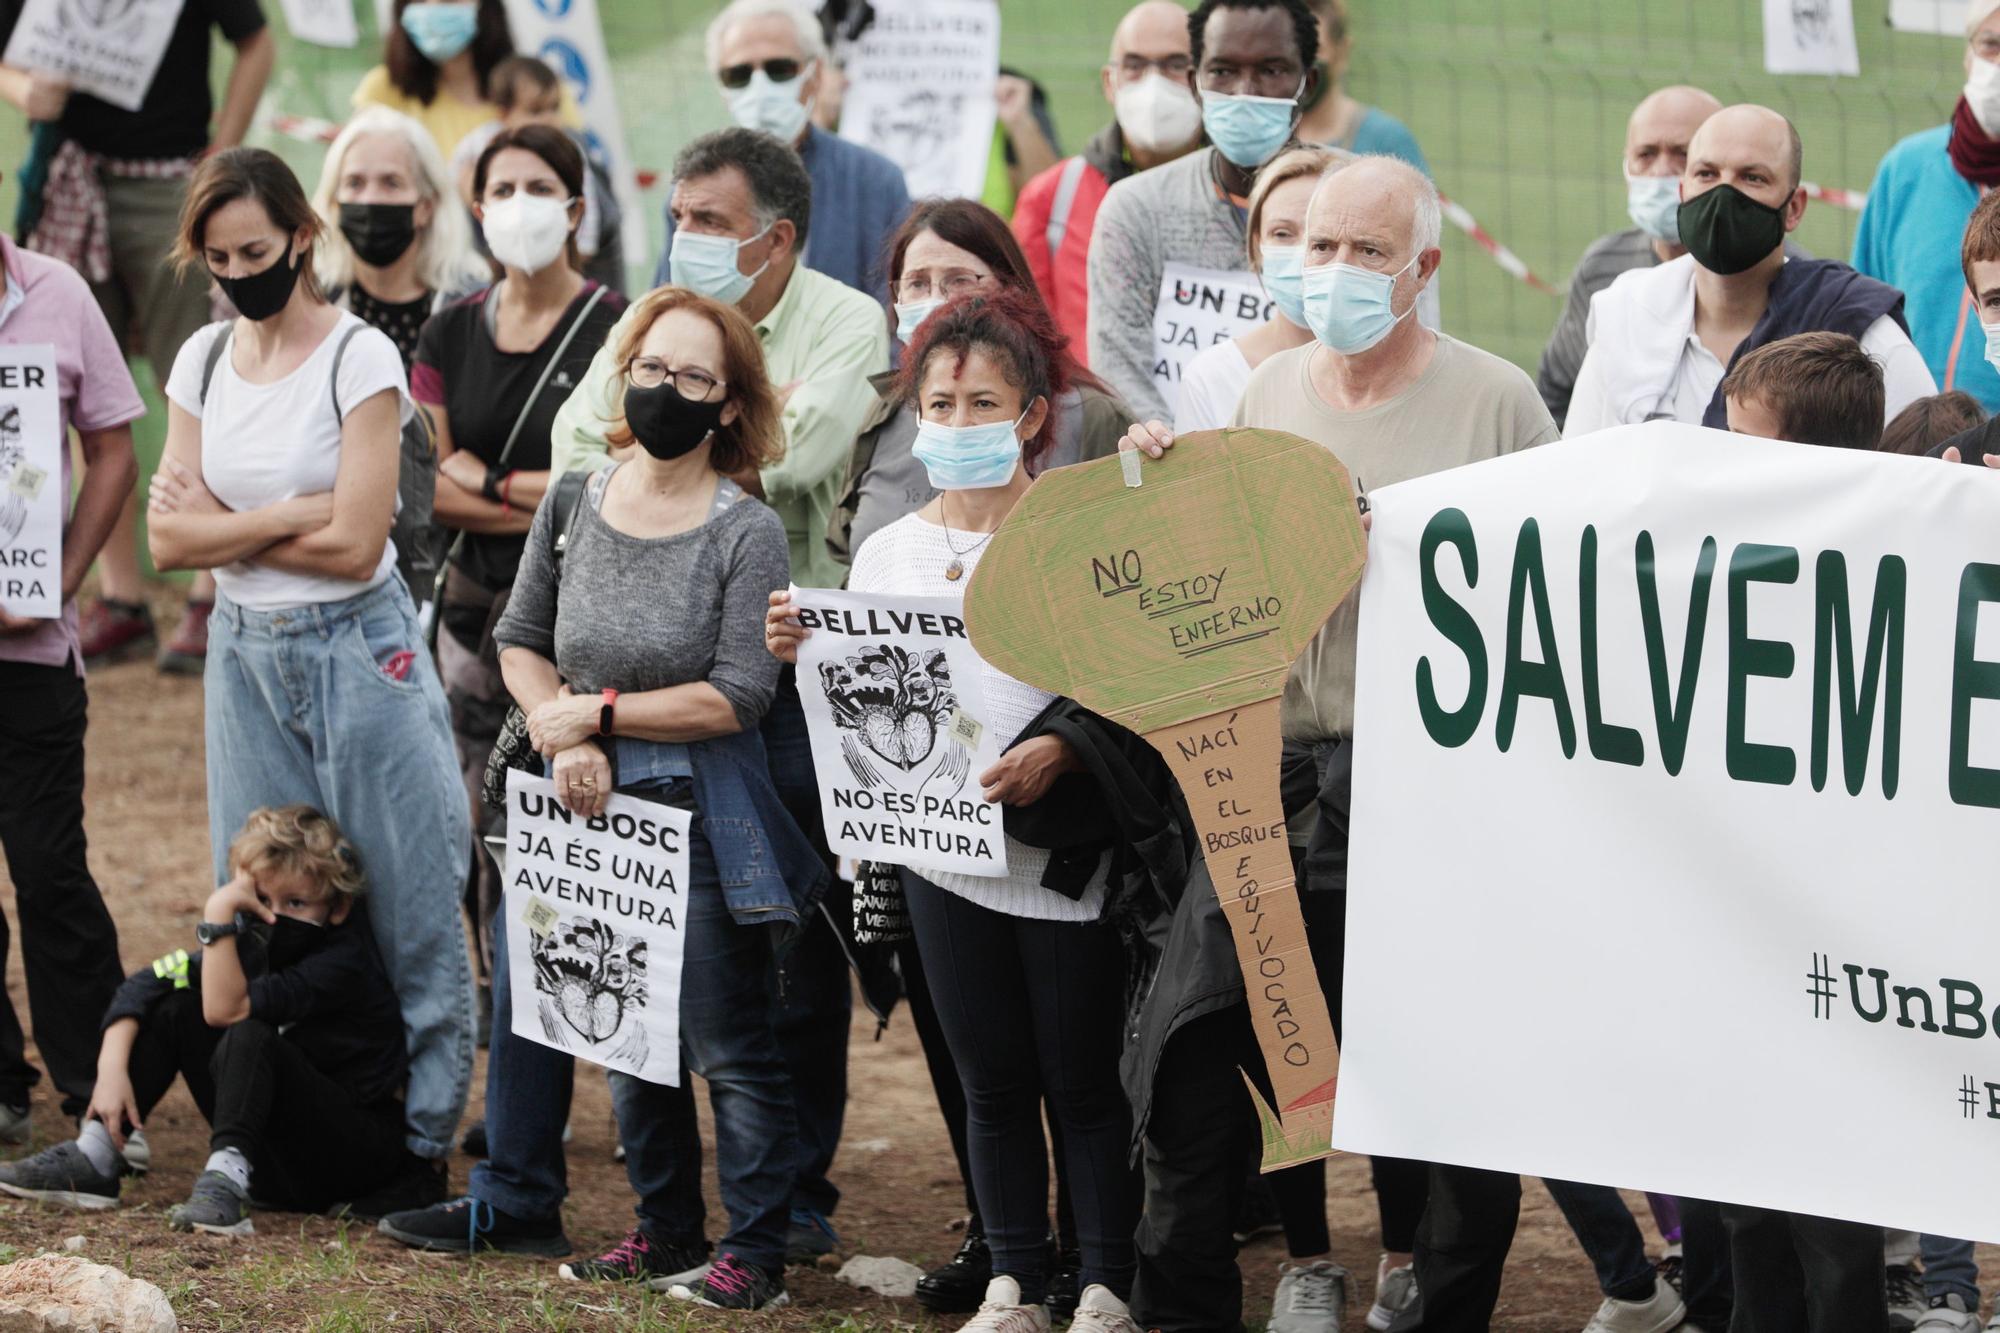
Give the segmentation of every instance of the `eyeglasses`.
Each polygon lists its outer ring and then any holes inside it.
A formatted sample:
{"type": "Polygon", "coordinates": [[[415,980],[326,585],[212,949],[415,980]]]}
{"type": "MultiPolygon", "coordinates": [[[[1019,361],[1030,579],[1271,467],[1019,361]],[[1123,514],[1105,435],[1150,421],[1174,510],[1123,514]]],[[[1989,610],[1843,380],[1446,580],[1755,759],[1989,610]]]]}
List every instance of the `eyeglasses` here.
{"type": "Polygon", "coordinates": [[[1138,55],[1128,54],[1121,59],[1118,66],[1121,80],[1125,82],[1136,82],[1145,76],[1148,71],[1156,69],[1171,81],[1184,83],[1192,67],[1191,57],[1179,54],[1156,59],[1151,59],[1138,55]]]}
{"type": "Polygon", "coordinates": [[[904,303],[913,303],[930,299],[934,294],[948,300],[978,289],[988,280],[985,276],[960,270],[945,275],[934,284],[929,273],[911,274],[898,285],[898,295],[904,303]]]}
{"type": "Polygon", "coordinates": [[[748,86],[755,71],[761,68],[767,78],[774,82],[783,83],[796,78],[804,68],[806,62],[790,58],[775,58],[764,61],[760,64],[746,63],[724,67],[719,72],[720,81],[725,88],[737,91],[748,86]]]}
{"type": "Polygon", "coordinates": [[[694,368],[671,369],[664,362],[648,357],[634,359],[627,368],[626,376],[632,387],[643,389],[655,388],[671,379],[678,395],[691,402],[704,402],[724,383],[705,372],[694,368]]]}

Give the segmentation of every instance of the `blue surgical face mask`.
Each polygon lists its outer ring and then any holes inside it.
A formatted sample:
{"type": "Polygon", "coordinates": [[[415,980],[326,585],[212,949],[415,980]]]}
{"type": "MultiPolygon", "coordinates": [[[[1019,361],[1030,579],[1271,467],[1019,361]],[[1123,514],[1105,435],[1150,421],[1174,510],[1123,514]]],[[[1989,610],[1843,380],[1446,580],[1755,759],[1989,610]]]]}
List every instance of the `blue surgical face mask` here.
{"type": "Polygon", "coordinates": [[[2000,323],[1995,324],[1982,324],[1986,339],[1985,360],[2000,373],[2000,323]]]}
{"type": "Polygon", "coordinates": [[[1304,247],[1300,245],[1277,246],[1267,244],[1261,248],[1261,282],[1283,318],[1301,328],[1307,327],[1302,280],[1304,247]]]}
{"type": "Polygon", "coordinates": [[[1657,177],[1628,175],[1628,213],[1633,223],[1649,236],[1669,244],[1679,245],[1678,211],[1679,207],[1679,176],[1657,177]]]}
{"type": "Polygon", "coordinates": [[[669,258],[670,282],[727,304],[736,304],[751,288],[756,278],[768,268],[768,261],[752,274],[741,273],[738,263],[738,252],[742,246],[763,236],[769,231],[768,227],[744,241],[733,237],[699,234],[681,228],[675,231],[669,258]]]}
{"type": "Polygon", "coordinates": [[[1417,302],[1399,314],[1392,309],[1395,280],[1417,263],[1422,251],[1395,274],[1377,272],[1338,262],[1303,270],[1304,305],[1307,323],[1317,339],[1331,350],[1344,355],[1360,354],[1381,342],[1401,319],[1409,315],[1417,302]]]}
{"type": "Polygon", "coordinates": [[[786,144],[794,143],[804,129],[811,107],[798,97],[802,82],[810,76],[813,67],[810,62],[796,76],[782,82],[773,80],[761,69],[753,70],[749,84],[739,90],[724,90],[724,98],[731,116],[738,126],[771,134],[786,144]]]}
{"type": "Polygon", "coordinates": [[[1202,124],[1212,145],[1230,162],[1241,168],[1254,169],[1269,160],[1290,140],[1298,109],[1296,98],[1281,98],[1202,92],[1202,124]]]}
{"type": "Polygon", "coordinates": [[[894,307],[897,318],[897,339],[906,346],[910,345],[919,326],[933,313],[945,303],[944,298],[934,298],[910,303],[896,303],[894,307]]]}
{"type": "Polygon", "coordinates": [[[435,64],[443,64],[467,49],[476,37],[479,5],[470,3],[447,3],[421,0],[406,6],[400,18],[401,27],[420,53],[435,64]]]}
{"type": "Polygon", "coordinates": [[[999,487],[1009,483],[1021,458],[1021,444],[1015,432],[1026,414],[1026,409],[1014,421],[957,427],[920,419],[912,453],[924,466],[931,485],[938,490],[957,490],[999,487]]]}

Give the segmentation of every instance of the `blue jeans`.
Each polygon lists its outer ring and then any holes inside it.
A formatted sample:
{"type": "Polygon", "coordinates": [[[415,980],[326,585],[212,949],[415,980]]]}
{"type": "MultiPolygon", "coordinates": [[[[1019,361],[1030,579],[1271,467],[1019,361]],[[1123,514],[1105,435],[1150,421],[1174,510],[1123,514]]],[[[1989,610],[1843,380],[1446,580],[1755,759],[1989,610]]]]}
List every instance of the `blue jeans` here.
{"type": "Polygon", "coordinates": [[[1656,1285],[1655,1267],[1645,1252],[1643,1237],[1621,1195],[1612,1187],[1544,1178],[1544,1184],[1592,1264],[1603,1296],[1628,1301],[1649,1299],[1656,1285]]]}
{"type": "Polygon", "coordinates": [[[356,847],[368,879],[372,931],[403,1014],[410,1064],[405,1110],[408,1149],[428,1159],[446,1156],[466,1101],[473,1067],[474,1006],[460,902],[470,851],[469,813],[459,772],[443,692],[430,663],[405,586],[396,576],[376,588],[343,601],[264,612],[247,610],[218,595],[210,626],[205,678],[208,807],[215,875],[226,879],[229,844],[249,813],[259,807],[305,802],[329,814],[356,847]],[[413,653],[404,680],[391,677],[382,667],[399,653],[413,653]]]}
{"type": "MultiPolygon", "coordinates": [[[[700,1144],[688,1069],[707,1079],[715,1124],[717,1171],[730,1226],[718,1249],[775,1273],[783,1271],[797,1135],[788,1080],[772,1029],[773,943],[769,929],[736,925],[724,902],[712,852],[698,817],[691,838],[680,1017],[683,1072],[680,1088],[652,1084],[614,1071],[609,1080],[641,1226],[662,1239],[699,1241],[704,1234],[700,1178],[700,1144]]],[[[496,930],[493,983],[494,1023],[489,1051],[486,1104],[489,1157],[472,1169],[470,1193],[502,1211],[530,1219],[555,1216],[567,1192],[561,1139],[571,1099],[575,1058],[513,1034],[505,930],[496,930]]]]}
{"type": "Polygon", "coordinates": [[[1923,1284],[1927,1300],[1956,1293],[1964,1299],[1968,1308],[1975,1311],[1979,1308],[1978,1271],[1972,1242],[1924,1234],[1920,1239],[1920,1250],[1923,1263],[1923,1284]]]}

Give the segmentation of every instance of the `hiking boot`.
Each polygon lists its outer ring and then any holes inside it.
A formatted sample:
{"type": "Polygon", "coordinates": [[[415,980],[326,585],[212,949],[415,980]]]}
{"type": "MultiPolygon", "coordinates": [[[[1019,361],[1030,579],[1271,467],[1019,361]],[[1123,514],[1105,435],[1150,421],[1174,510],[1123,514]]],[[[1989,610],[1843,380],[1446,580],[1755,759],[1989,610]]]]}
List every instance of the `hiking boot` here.
{"type": "Polygon", "coordinates": [[[838,1233],[826,1215],[812,1208],[795,1207],[791,1210],[787,1244],[786,1263],[812,1265],[819,1257],[834,1253],[839,1245],[838,1233]]]}
{"type": "Polygon", "coordinates": [[[1015,1278],[1003,1275],[992,1278],[974,1317],[960,1327],[959,1333],[1050,1333],[1051,1322],[1045,1305],[1024,1305],[1019,1285],[1015,1278]]]}
{"type": "Polygon", "coordinates": [[[563,1230],[559,1216],[546,1219],[524,1219],[502,1211],[476,1198],[468,1196],[426,1208],[394,1213],[380,1219],[378,1232],[407,1246],[421,1250],[458,1253],[493,1252],[557,1259],[567,1257],[574,1249],[563,1230]]]}
{"type": "Polygon", "coordinates": [[[701,1282],[710,1268],[707,1242],[657,1242],[642,1229],[634,1229],[624,1240],[600,1257],[560,1266],[559,1273],[563,1279],[575,1281],[614,1281],[642,1283],[652,1291],[665,1292],[675,1285],[691,1285],[701,1282]]]}
{"type": "Polygon", "coordinates": [[[696,1284],[671,1286],[668,1293],[674,1298],[706,1307],[725,1310],[754,1311],[786,1305],[790,1299],[781,1276],[742,1261],[732,1254],[723,1253],[696,1284]]]}
{"type": "Polygon", "coordinates": [[[1269,1333],[1339,1333],[1346,1306],[1346,1286],[1350,1276],[1345,1269],[1328,1259],[1305,1264],[1284,1264],[1274,1297],[1271,1317],[1266,1326],[1269,1333]]]}
{"type": "Polygon", "coordinates": [[[1385,1254],[1378,1265],[1375,1297],[1365,1321],[1367,1328],[1380,1333],[1390,1329],[1396,1317],[1416,1304],[1417,1290],[1413,1265],[1391,1267],[1385,1254]]]}
{"type": "Polygon", "coordinates": [[[132,657],[151,649],[156,636],[151,612],[144,604],[101,599],[82,611],[79,618],[79,645],[85,662],[96,665],[106,665],[132,657]]]}
{"type": "Polygon", "coordinates": [[[331,1213],[336,1216],[344,1215],[353,1220],[365,1222],[378,1221],[391,1215],[422,1210],[447,1201],[449,1183],[448,1168],[445,1161],[420,1158],[406,1150],[403,1163],[397,1175],[372,1193],[335,1206],[331,1213]]]}
{"type": "Polygon", "coordinates": [[[205,1170],[197,1177],[187,1201],[171,1208],[168,1222],[173,1230],[183,1232],[196,1231],[232,1237],[247,1237],[255,1234],[254,1224],[248,1213],[247,1202],[229,1179],[220,1172],[205,1170]]]}
{"type": "Polygon", "coordinates": [[[189,600],[183,617],[170,639],[160,648],[156,661],[157,670],[170,675],[200,676],[204,669],[207,649],[209,620],[213,609],[213,602],[189,600]]]}
{"type": "Polygon", "coordinates": [[[1093,1284],[1083,1292],[1075,1308],[1073,1320],[1070,1325],[1071,1333],[1142,1333],[1130,1314],[1128,1306],[1102,1285],[1093,1284]]]}
{"type": "Polygon", "coordinates": [[[925,1274],[916,1284],[915,1299],[920,1306],[935,1313],[950,1314],[970,1313],[979,1309],[988,1285],[992,1280],[991,1255],[985,1235],[975,1219],[968,1227],[959,1249],[951,1260],[925,1274]]]}
{"type": "Polygon", "coordinates": [[[98,1172],[76,1141],[65,1141],[26,1158],[0,1166],[0,1190],[12,1196],[84,1211],[99,1211],[117,1207],[120,1190],[118,1177],[98,1172]]]}

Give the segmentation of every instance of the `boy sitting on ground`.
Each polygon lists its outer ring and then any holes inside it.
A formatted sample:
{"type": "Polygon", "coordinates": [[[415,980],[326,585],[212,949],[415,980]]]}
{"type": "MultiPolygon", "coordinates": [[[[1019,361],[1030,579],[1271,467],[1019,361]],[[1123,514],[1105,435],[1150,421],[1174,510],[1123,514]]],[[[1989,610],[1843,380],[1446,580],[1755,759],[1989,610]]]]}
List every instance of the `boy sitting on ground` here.
{"type": "Polygon", "coordinates": [[[104,1017],[96,1089],[77,1138],[0,1168],[0,1192],[86,1211],[117,1206],[124,1142],[180,1075],[212,1129],[210,1156],[188,1199],[169,1213],[174,1229],[253,1235],[248,1209],[253,1192],[260,1206],[317,1212],[385,1185],[401,1166],[406,1055],[402,1018],[367,924],[362,870],[353,849],[330,818],[307,805],[253,811],[229,850],[232,879],[211,894],[196,932],[202,951],[175,950],[125,980],[104,1017]]]}

